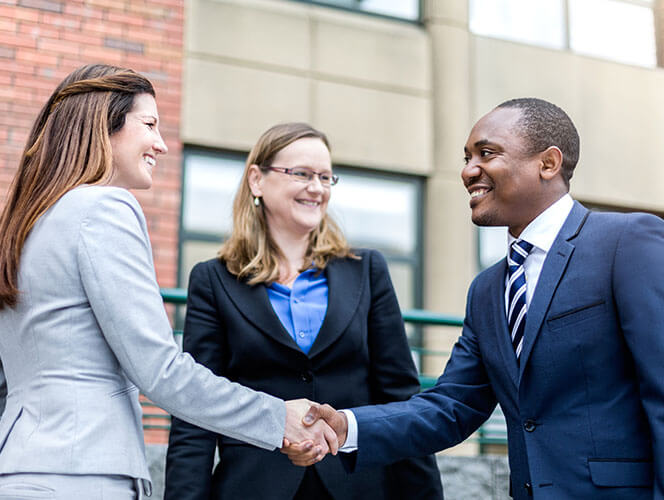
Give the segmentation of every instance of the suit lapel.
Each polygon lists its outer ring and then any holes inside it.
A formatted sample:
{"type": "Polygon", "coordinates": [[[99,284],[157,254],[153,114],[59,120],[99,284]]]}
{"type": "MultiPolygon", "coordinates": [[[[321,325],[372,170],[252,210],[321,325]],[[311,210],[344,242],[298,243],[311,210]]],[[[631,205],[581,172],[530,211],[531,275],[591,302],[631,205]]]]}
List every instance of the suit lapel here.
{"type": "Polygon", "coordinates": [[[525,327],[523,346],[519,364],[519,383],[522,376],[530,354],[538,335],[541,330],[541,326],[554,294],[564,274],[575,247],[570,241],[578,234],[589,212],[586,208],[575,201],[573,208],[560,231],[547,255],[530,305],[528,309],[525,327]]]}
{"type": "Polygon", "coordinates": [[[272,307],[266,289],[262,284],[251,286],[239,280],[220,265],[214,268],[229,298],[244,317],[259,330],[276,341],[288,347],[301,351],[294,340],[284,327],[272,307]]]}
{"type": "Polygon", "coordinates": [[[511,341],[511,335],[508,328],[505,305],[505,281],[507,270],[507,264],[505,258],[495,268],[497,275],[490,279],[492,289],[490,295],[492,302],[491,310],[496,321],[497,342],[507,370],[516,387],[518,379],[518,368],[514,351],[511,341]]]}
{"type": "MultiPolygon", "coordinates": [[[[325,272],[328,282],[328,306],[323,323],[309,353],[310,358],[320,353],[338,339],[340,335],[344,332],[355,313],[361,296],[363,292],[363,285],[366,281],[365,273],[368,268],[362,260],[346,259],[333,259],[328,265],[325,272]]],[[[363,254],[363,260],[369,258],[369,254],[363,254]]]]}

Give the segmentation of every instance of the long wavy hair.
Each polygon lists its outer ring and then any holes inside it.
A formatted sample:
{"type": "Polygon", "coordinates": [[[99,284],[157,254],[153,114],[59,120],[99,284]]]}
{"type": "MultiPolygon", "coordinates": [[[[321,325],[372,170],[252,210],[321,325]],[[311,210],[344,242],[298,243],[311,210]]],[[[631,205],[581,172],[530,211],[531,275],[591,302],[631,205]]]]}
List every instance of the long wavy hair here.
{"type": "Polygon", "coordinates": [[[0,216],[0,308],[16,305],[18,298],[18,271],[21,253],[26,239],[37,220],[65,193],[82,184],[105,184],[111,179],[113,166],[110,136],[124,126],[126,114],[132,109],[135,95],[146,93],[155,96],[154,88],[146,78],[131,70],[107,65],[85,65],[74,71],[59,84],[41,110],[34,124],[21,157],[17,172],[10,187],[6,203],[0,216]]]}
{"type": "MultiPolygon", "coordinates": [[[[290,144],[302,138],[319,138],[330,151],[329,141],[324,134],[305,123],[283,123],[272,127],[262,134],[248,155],[243,175],[233,204],[233,228],[230,237],[222,246],[218,255],[230,272],[251,285],[262,283],[271,284],[279,279],[279,263],[283,258],[283,254],[271,236],[267,224],[263,204],[255,206],[249,184],[249,170],[252,165],[269,166],[278,152],[290,144]]],[[[331,259],[347,257],[357,258],[352,252],[341,230],[326,212],[317,228],[310,232],[308,247],[303,261],[308,269],[310,262],[318,269],[324,269],[331,259]]]]}

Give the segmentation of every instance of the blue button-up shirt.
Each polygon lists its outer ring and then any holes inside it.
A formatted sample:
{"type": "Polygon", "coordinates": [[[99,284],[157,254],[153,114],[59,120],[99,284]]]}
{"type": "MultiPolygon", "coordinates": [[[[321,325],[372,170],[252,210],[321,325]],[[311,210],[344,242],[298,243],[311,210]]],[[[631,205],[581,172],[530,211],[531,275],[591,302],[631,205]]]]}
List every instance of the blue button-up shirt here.
{"type": "Polygon", "coordinates": [[[304,353],[308,353],[316,338],[321,327],[326,313],[328,300],[328,290],[327,279],[324,272],[319,273],[319,269],[307,269],[296,278],[291,289],[276,282],[267,287],[268,295],[273,308],[284,327],[293,338],[304,353]]]}

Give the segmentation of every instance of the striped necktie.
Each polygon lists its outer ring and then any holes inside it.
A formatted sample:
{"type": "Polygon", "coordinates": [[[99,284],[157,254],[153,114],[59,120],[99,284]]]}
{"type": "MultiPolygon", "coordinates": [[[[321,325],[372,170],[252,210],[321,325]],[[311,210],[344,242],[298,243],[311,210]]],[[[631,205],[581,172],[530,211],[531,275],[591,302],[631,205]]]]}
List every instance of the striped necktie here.
{"type": "Polygon", "coordinates": [[[507,286],[509,291],[507,317],[509,330],[511,334],[512,344],[516,354],[517,363],[522,350],[527,308],[526,301],[526,280],[524,267],[523,265],[526,258],[534,246],[523,240],[517,240],[512,244],[508,260],[508,282],[507,286]]]}

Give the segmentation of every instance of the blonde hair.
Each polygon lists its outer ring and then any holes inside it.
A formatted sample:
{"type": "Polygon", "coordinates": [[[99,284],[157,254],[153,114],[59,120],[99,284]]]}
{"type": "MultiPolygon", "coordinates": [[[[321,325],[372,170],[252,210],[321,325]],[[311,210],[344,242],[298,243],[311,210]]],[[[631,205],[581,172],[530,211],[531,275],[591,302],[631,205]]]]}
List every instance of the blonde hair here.
{"type": "MultiPolygon", "coordinates": [[[[222,246],[218,255],[231,273],[253,285],[261,283],[272,283],[279,279],[279,263],[283,256],[279,248],[270,235],[267,224],[263,205],[255,206],[249,184],[249,170],[252,165],[269,166],[277,153],[290,144],[302,138],[318,138],[330,149],[328,139],[324,134],[305,123],[286,123],[276,125],[264,132],[248,155],[242,179],[234,200],[233,211],[233,228],[230,237],[222,246]]],[[[310,233],[308,246],[303,262],[312,264],[319,269],[324,269],[331,259],[347,257],[357,258],[352,252],[341,230],[328,214],[325,214],[318,226],[310,233]]]]}
{"type": "Polygon", "coordinates": [[[57,87],[39,113],[28,139],[8,194],[8,198],[0,217],[0,310],[6,305],[12,307],[17,303],[18,294],[17,279],[21,252],[28,234],[40,216],[68,191],[82,184],[105,184],[112,176],[112,151],[109,137],[123,127],[126,115],[131,109],[136,95],[147,93],[155,96],[153,86],[146,78],[131,70],[107,65],[85,65],[71,73],[57,87]]]}

